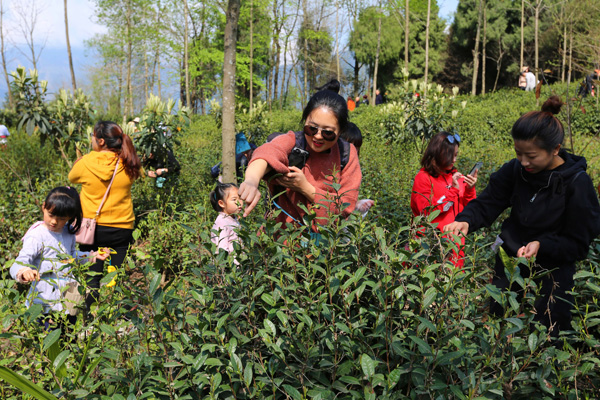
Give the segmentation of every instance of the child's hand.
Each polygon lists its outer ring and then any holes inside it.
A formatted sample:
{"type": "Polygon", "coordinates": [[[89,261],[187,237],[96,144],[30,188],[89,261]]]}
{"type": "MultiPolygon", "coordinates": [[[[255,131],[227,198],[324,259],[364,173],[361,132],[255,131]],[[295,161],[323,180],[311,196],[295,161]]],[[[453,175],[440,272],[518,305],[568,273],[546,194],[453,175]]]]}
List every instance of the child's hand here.
{"type": "Polygon", "coordinates": [[[39,281],[40,277],[39,272],[36,270],[29,268],[28,267],[21,275],[21,280],[25,282],[39,281]]]}
{"type": "Polygon", "coordinates": [[[94,261],[98,260],[102,260],[103,261],[110,257],[111,253],[112,253],[110,248],[104,248],[100,249],[96,252],[92,252],[92,253],[94,256],[94,261]]]}

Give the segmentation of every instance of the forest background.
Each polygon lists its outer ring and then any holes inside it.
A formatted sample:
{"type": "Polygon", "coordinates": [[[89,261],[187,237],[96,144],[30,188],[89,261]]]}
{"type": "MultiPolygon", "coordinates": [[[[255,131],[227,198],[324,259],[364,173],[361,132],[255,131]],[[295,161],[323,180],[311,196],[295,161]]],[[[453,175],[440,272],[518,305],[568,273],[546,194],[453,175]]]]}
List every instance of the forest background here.
{"type": "MultiPolygon", "coordinates": [[[[372,95],[374,81],[384,94],[401,78],[404,67],[412,78],[427,78],[448,87],[457,86],[464,92],[483,94],[501,87],[515,86],[520,68],[528,64],[540,79],[551,82],[568,80],[568,71],[578,80],[600,64],[600,34],[594,27],[600,13],[595,1],[515,0],[459,0],[453,20],[441,18],[438,2],[425,0],[395,1],[355,0],[320,1],[304,0],[250,0],[241,3],[236,48],[236,100],[246,106],[259,100],[277,108],[298,107],[317,86],[334,77],[341,81],[344,95],[372,95]]],[[[212,99],[221,99],[226,1],[102,0],[90,2],[86,8],[79,2],[43,2],[30,0],[18,2],[4,0],[2,10],[2,60],[5,77],[14,67],[14,60],[28,68],[37,68],[41,55],[47,51],[55,61],[64,57],[63,65],[69,65],[70,45],[66,40],[67,51],[60,54],[54,48],[55,42],[64,42],[66,21],[72,28],[70,41],[81,46],[81,35],[85,32],[86,57],[76,54],[71,79],[64,68],[61,80],[50,80],[50,89],[83,87],[98,111],[115,119],[124,114],[131,118],[145,103],[150,92],[162,97],[178,97],[196,113],[207,113],[212,99]],[[63,5],[66,19],[48,22],[49,6],[55,11],[63,5]],[[85,72],[75,77],[78,64],[85,64],[85,72]]],[[[8,87],[8,76],[1,86],[8,87]]],[[[42,78],[48,73],[40,69],[42,78]]]]}

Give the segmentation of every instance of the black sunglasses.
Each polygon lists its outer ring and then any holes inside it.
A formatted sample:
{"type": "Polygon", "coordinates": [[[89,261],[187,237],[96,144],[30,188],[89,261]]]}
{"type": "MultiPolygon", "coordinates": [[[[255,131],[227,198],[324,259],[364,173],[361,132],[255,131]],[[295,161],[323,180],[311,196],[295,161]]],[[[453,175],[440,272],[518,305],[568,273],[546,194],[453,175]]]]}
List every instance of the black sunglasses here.
{"type": "Polygon", "coordinates": [[[305,125],[303,130],[305,135],[312,136],[316,135],[320,130],[322,136],[324,140],[329,141],[333,141],[335,140],[337,136],[336,132],[329,130],[324,129],[310,125],[305,125]]]}

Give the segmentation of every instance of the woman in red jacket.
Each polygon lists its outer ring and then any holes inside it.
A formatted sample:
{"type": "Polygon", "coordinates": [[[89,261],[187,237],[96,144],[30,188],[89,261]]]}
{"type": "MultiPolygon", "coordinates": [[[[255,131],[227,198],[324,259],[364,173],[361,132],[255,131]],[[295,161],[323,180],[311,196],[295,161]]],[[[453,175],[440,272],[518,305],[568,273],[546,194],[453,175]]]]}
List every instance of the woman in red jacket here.
{"type": "MultiPolygon", "coordinates": [[[[416,176],[414,181],[411,198],[411,208],[414,216],[427,215],[437,209],[441,213],[431,222],[438,223],[437,227],[441,232],[447,224],[454,222],[455,216],[463,210],[467,203],[476,197],[475,185],[477,181],[477,171],[472,175],[463,175],[454,168],[460,144],[460,135],[442,132],[432,137],[425,151],[421,160],[422,167],[416,176]]],[[[461,249],[459,254],[454,254],[452,261],[457,267],[462,267],[464,263],[463,259],[464,254],[461,249]]],[[[461,242],[464,246],[464,237],[461,242]]]]}

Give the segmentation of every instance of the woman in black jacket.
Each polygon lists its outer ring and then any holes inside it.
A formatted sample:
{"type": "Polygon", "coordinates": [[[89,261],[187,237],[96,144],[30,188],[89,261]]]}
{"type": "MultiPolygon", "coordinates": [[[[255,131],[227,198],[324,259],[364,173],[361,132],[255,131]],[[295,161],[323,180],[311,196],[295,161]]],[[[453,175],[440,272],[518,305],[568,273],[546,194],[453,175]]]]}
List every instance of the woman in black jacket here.
{"type": "MultiPolygon", "coordinates": [[[[561,147],[564,137],[564,131],[561,123],[554,115],[560,111],[563,102],[556,96],[552,96],[544,104],[541,111],[528,112],[518,119],[511,131],[517,158],[508,162],[490,177],[489,184],[479,197],[470,202],[456,218],[455,222],[447,225],[445,231],[466,234],[485,226],[489,227],[504,210],[511,206],[510,216],[504,221],[496,243],[502,246],[509,256],[530,258],[535,257],[535,271],[529,271],[526,265],[520,265],[522,277],[532,272],[552,271],[537,282],[541,285],[541,297],[535,301],[536,319],[553,330],[554,335],[560,330],[570,328],[573,279],[576,261],[584,259],[587,255],[590,243],[600,232],[600,206],[591,180],[586,171],[587,166],[585,158],[568,153],[561,147]]],[[[509,289],[510,282],[506,276],[503,263],[497,254],[493,284],[503,290],[509,289]]],[[[497,315],[503,315],[502,307],[494,301],[490,310],[497,315]]]]}

